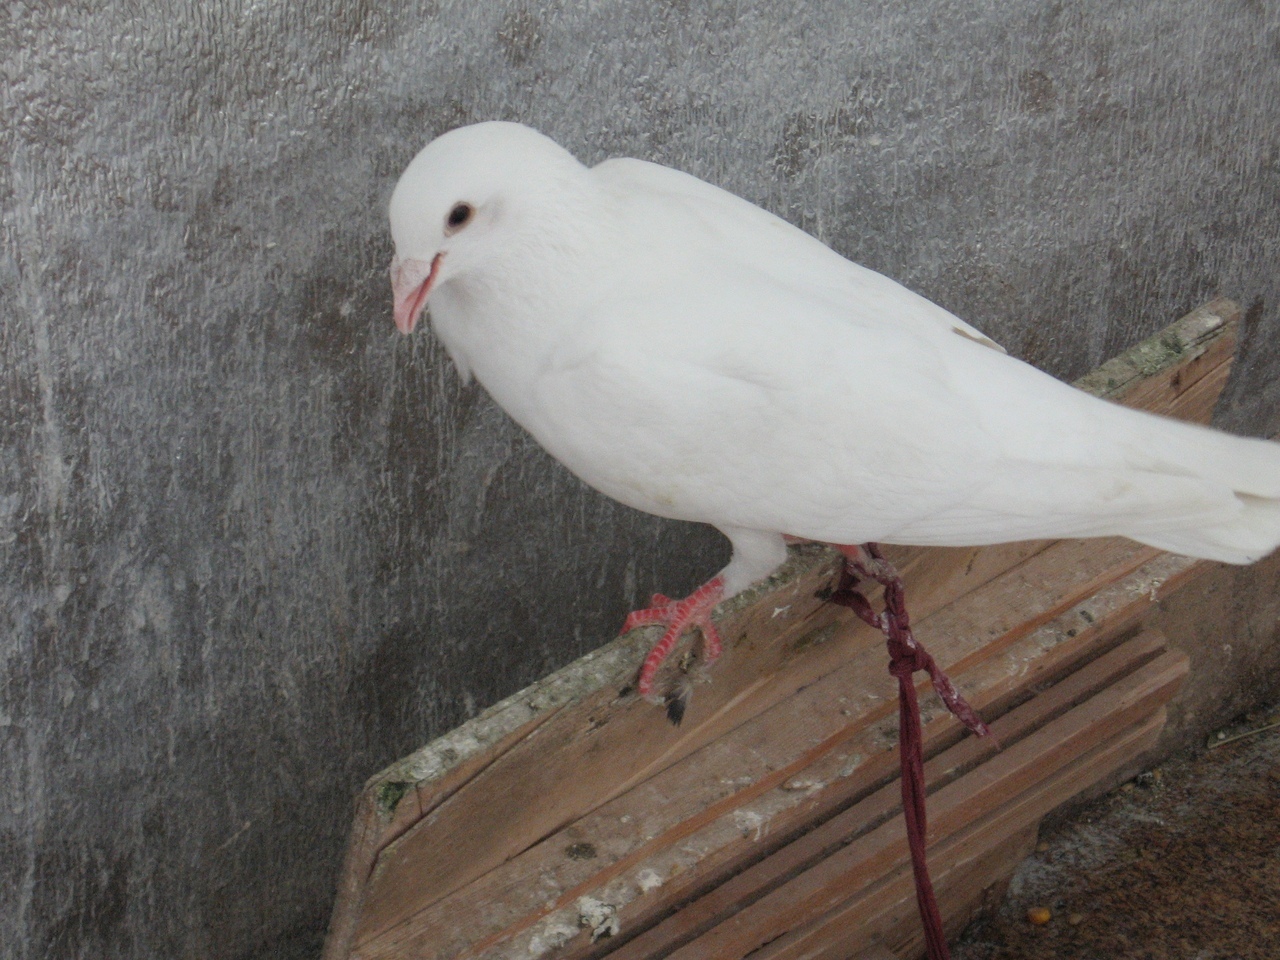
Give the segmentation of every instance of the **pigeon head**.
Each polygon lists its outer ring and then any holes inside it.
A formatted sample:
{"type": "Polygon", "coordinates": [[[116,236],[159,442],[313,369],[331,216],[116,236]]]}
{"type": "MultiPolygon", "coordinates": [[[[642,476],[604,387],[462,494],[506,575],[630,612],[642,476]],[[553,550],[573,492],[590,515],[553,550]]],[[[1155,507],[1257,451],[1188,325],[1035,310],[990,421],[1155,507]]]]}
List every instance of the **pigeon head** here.
{"type": "Polygon", "coordinates": [[[412,332],[432,292],[442,286],[499,267],[508,251],[519,249],[546,232],[547,213],[566,186],[587,171],[570,153],[548,138],[521,124],[495,121],[458,128],[436,138],[420,151],[403,173],[390,199],[389,214],[396,254],[390,267],[396,327],[404,334],[412,332]]]}

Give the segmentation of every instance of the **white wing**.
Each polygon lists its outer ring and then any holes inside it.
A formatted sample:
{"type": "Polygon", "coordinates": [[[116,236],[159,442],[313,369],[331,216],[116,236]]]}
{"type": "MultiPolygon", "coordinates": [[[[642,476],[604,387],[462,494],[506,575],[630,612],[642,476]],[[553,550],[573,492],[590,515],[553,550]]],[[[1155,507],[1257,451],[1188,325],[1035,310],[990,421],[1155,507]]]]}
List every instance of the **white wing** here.
{"type": "Polygon", "coordinates": [[[1022,363],[943,331],[848,322],[848,315],[750,272],[697,261],[685,274],[625,295],[619,290],[588,312],[575,335],[565,340],[534,387],[536,415],[527,425],[552,452],[591,485],[622,501],[650,512],[731,527],[781,532],[826,541],[969,545],[1037,537],[1088,536],[1140,530],[1168,530],[1231,519],[1240,504],[1223,483],[1151,461],[1152,430],[1185,427],[1101,402],[1022,363]]]}
{"type": "Polygon", "coordinates": [[[702,230],[704,241],[715,246],[722,257],[737,260],[743,267],[761,274],[786,279],[788,284],[803,287],[814,299],[824,299],[851,312],[871,313],[880,324],[931,327],[962,336],[1003,352],[1003,348],[971,325],[891,279],[844,258],[813,237],[776,216],[732,194],[685,173],[641,160],[621,158],[603,162],[591,170],[594,178],[617,197],[654,206],[679,205],[682,220],[694,219],[702,230]]]}

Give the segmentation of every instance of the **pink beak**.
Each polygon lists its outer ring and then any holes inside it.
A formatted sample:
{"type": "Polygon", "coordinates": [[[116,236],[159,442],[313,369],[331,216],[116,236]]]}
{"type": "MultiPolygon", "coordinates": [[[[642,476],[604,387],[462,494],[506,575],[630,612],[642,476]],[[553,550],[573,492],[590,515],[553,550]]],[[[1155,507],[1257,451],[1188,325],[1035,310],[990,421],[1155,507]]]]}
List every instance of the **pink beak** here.
{"type": "Polygon", "coordinates": [[[412,332],[424,308],[437,277],[444,253],[437,253],[431,261],[408,259],[401,261],[398,257],[393,259],[390,269],[390,273],[393,292],[395,324],[400,333],[407,335],[412,332]]]}

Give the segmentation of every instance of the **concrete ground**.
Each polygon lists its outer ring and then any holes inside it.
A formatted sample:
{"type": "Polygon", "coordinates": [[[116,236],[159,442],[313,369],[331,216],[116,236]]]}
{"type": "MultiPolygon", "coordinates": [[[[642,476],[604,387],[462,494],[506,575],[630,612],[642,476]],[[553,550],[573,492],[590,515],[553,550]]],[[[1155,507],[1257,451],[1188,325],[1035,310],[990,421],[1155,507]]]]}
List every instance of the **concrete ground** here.
{"type": "Polygon", "coordinates": [[[1280,959],[1280,725],[1258,733],[1249,733],[1280,721],[1280,702],[1246,716],[1210,738],[1213,748],[1178,758],[1139,776],[1058,823],[1045,825],[1037,851],[1016,872],[1003,905],[995,914],[972,924],[953,953],[954,960],[1271,960],[1280,959]],[[1035,910],[1048,910],[1048,921],[1037,925],[1029,917],[1035,910]]]}

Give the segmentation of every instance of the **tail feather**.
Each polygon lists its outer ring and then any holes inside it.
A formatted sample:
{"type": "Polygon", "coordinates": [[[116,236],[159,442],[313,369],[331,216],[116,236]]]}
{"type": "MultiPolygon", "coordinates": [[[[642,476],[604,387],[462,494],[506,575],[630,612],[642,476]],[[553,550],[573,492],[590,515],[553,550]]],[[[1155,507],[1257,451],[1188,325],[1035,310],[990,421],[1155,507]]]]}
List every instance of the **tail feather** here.
{"type": "Polygon", "coordinates": [[[1206,479],[1223,485],[1238,494],[1267,499],[1280,499],[1280,443],[1236,436],[1206,427],[1163,419],[1161,430],[1148,432],[1137,440],[1155,440],[1148,447],[1153,462],[1141,465],[1148,469],[1161,469],[1206,479]]]}
{"type": "Polygon", "coordinates": [[[1128,458],[1130,465],[1144,471],[1199,479],[1221,491],[1211,497],[1221,505],[1215,516],[1170,529],[1167,516],[1144,518],[1125,533],[1135,540],[1178,553],[1235,564],[1246,564],[1261,559],[1280,547],[1280,443],[1231,435],[1208,427],[1146,415],[1130,421],[1131,429],[1128,458]]]}
{"type": "Polygon", "coordinates": [[[1267,499],[1243,495],[1237,498],[1241,505],[1238,516],[1232,521],[1177,531],[1146,532],[1129,535],[1134,539],[1168,551],[1234,564],[1250,564],[1265,557],[1280,547],[1280,499],[1267,499]]]}

